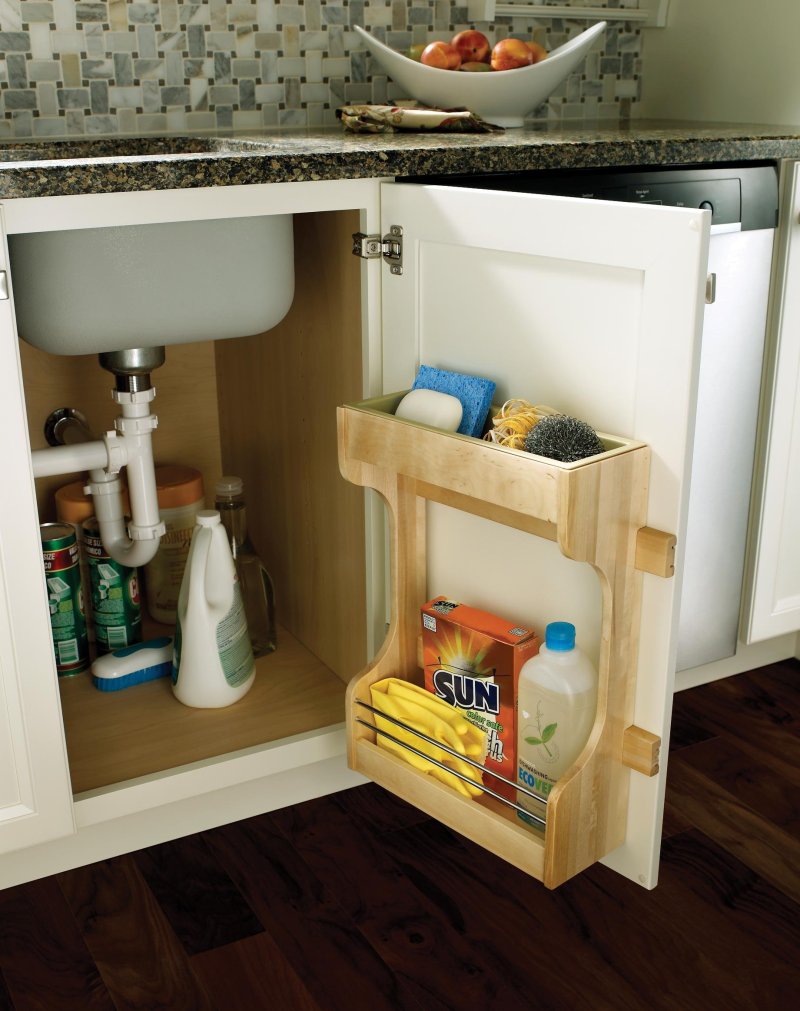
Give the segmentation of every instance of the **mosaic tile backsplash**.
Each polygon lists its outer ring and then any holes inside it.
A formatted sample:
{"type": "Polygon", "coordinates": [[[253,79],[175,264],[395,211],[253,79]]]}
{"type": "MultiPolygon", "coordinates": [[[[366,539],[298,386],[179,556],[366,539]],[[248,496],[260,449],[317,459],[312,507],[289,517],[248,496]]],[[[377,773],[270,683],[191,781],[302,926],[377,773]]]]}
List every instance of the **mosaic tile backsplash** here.
{"type": "MultiPolygon", "coordinates": [[[[335,108],[351,102],[384,102],[407,96],[373,65],[350,26],[362,25],[395,49],[450,36],[467,27],[479,27],[493,42],[507,35],[532,36],[550,50],[587,28],[590,22],[569,18],[498,18],[493,24],[470,22],[466,0],[297,0],[283,3],[272,0],[105,0],[0,0],[0,138],[53,138],[316,127],[335,125],[335,108]]],[[[583,67],[530,117],[534,119],[627,120],[639,93],[641,69],[641,34],[634,23],[610,22],[603,49],[591,52],[583,67]]],[[[606,0],[606,6],[636,8],[639,0],[606,0]]]]}

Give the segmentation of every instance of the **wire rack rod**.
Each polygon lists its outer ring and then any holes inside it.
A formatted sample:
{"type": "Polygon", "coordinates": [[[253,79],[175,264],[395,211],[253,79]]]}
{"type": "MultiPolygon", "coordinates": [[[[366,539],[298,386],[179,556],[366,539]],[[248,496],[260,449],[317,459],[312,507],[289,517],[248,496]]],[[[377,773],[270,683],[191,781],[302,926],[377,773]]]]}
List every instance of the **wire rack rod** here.
{"type": "MultiPolygon", "coordinates": [[[[506,805],[521,813],[544,828],[546,820],[518,804],[509,800],[487,786],[479,784],[410,744],[401,740],[388,732],[358,717],[357,722],[392,741],[399,746],[428,761],[459,779],[476,787],[506,805]]],[[[359,699],[355,699],[356,703],[373,713],[441,750],[483,772],[487,771],[483,765],[466,756],[359,699]]],[[[541,804],[546,805],[546,799],[525,787],[493,772],[488,772],[489,775],[531,798],[541,804]]]]}

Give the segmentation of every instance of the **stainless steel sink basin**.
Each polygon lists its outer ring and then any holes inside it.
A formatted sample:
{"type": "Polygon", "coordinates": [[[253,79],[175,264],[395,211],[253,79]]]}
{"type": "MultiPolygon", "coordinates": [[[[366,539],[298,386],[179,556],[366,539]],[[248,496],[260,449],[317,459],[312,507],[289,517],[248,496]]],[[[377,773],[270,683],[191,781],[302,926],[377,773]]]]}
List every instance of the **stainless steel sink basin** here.
{"type": "Polygon", "coordinates": [[[268,330],[283,319],[293,300],[294,280],[292,215],[268,216],[18,234],[9,236],[13,289],[19,335],[27,342],[50,353],[77,355],[244,336],[268,330]]]}

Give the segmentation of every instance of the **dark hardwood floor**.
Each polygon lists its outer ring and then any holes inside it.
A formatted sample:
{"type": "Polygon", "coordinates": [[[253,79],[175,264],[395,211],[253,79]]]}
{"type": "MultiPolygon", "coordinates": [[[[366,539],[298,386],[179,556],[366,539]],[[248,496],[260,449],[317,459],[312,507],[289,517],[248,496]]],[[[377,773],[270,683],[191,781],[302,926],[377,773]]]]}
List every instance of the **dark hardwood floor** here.
{"type": "Polygon", "coordinates": [[[685,1011],[789,1011],[800,999],[800,662],[788,661],[683,693],[676,697],[660,879],[657,889],[648,892],[599,865],[553,892],[371,785],[0,892],[0,1009],[59,1011],[98,1009],[269,1011],[407,1011],[554,1009],[679,1009],[685,1011]]]}

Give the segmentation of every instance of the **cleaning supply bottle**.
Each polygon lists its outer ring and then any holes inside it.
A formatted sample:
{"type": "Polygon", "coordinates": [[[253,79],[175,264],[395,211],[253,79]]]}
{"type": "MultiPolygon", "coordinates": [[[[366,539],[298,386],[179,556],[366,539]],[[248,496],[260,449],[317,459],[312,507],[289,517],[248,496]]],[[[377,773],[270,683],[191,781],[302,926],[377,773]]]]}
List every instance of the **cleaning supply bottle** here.
{"type": "MultiPolygon", "coordinates": [[[[597,704],[597,672],[588,657],[575,646],[575,626],[567,622],[554,622],[547,625],[544,644],[536,655],[524,664],[519,675],[517,705],[518,784],[546,798],[559,778],[572,766],[589,738],[595,720],[597,704]]],[[[544,805],[518,791],[517,803],[541,818],[544,814],[544,805]]],[[[522,820],[534,822],[517,812],[522,820]]]]}
{"type": "Polygon", "coordinates": [[[178,597],[198,512],[204,508],[204,486],[201,472],[185,465],[166,464],[155,467],[159,511],[166,528],[155,557],[145,566],[146,596],[147,608],[154,621],[170,625],[176,622],[178,597]]]}
{"type": "Polygon", "coordinates": [[[259,657],[275,651],[277,643],[273,584],[270,575],[261,561],[247,534],[244,488],[241,478],[233,476],[224,476],[217,482],[215,492],[215,508],[220,512],[222,524],[226,529],[239,580],[254,656],[259,657]]]}
{"type": "Polygon", "coordinates": [[[185,705],[200,708],[217,708],[230,705],[246,694],[254,681],[255,667],[237,575],[226,532],[217,510],[200,510],[198,514],[178,600],[172,671],[172,686],[176,698],[185,705]]]}

